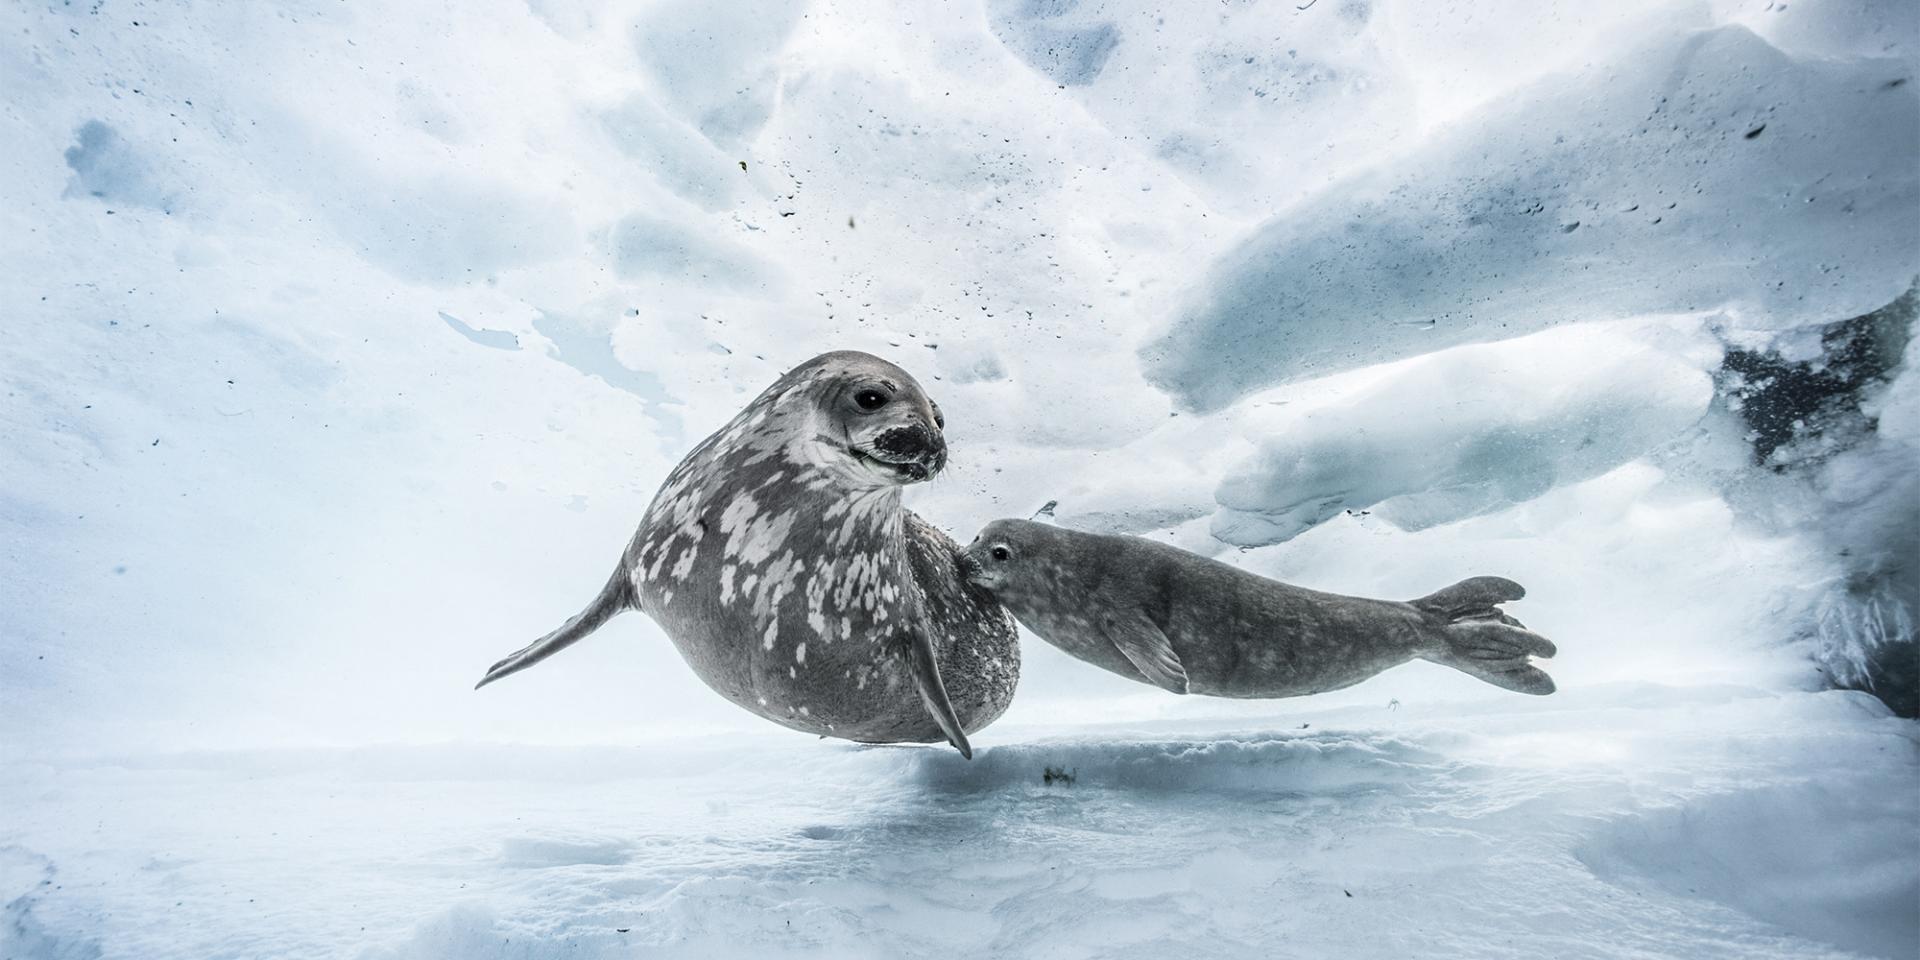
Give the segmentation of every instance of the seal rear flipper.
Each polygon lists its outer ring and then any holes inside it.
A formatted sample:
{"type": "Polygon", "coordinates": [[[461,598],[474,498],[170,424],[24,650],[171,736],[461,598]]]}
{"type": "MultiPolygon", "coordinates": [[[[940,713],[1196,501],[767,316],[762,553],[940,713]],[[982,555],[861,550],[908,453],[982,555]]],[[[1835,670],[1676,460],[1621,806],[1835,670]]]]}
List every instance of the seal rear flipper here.
{"type": "Polygon", "coordinates": [[[1429,613],[1441,615],[1451,622],[1464,619],[1499,618],[1503,614],[1494,608],[1500,603],[1522,599],[1525,595],[1525,589],[1513,580],[1494,576],[1479,576],[1464,580],[1424,597],[1411,601],[1412,605],[1429,613]]]}
{"type": "Polygon", "coordinates": [[[1462,620],[1439,628],[1446,649],[1424,656],[1430,661],[1454,668],[1505,689],[1532,695],[1550,695],[1557,688],[1550,676],[1530,662],[1530,656],[1551,657],[1557,652],[1554,644],[1546,638],[1521,627],[1509,617],[1494,610],[1493,617],[1462,620]]]}
{"type": "Polygon", "coordinates": [[[1108,614],[1102,621],[1102,630],[1111,642],[1148,681],[1170,692],[1183,695],[1189,693],[1189,679],[1183,665],[1164,632],[1142,612],[1108,614]]]}
{"type": "Polygon", "coordinates": [[[494,664],[475,686],[476,690],[490,683],[530,667],[562,650],[590,634],[614,616],[630,607],[630,591],[623,563],[589,605],[557,629],[494,664]]]}
{"type": "Polygon", "coordinates": [[[905,639],[904,649],[905,657],[923,705],[952,745],[967,759],[971,759],[972,751],[960,722],[953,708],[940,675],[929,636],[922,630],[914,630],[905,639]]]}

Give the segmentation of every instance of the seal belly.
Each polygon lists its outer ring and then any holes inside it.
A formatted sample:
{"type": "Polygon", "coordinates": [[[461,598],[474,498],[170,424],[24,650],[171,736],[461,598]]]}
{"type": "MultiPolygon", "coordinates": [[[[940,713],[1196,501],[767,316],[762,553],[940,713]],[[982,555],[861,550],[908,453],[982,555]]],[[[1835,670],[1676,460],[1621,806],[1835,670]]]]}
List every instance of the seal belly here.
{"type": "Polygon", "coordinates": [[[945,735],[920,702],[904,651],[913,630],[927,630],[963,729],[979,729],[999,716],[1010,702],[1019,666],[1017,636],[1007,614],[989,595],[961,581],[956,562],[958,547],[936,529],[898,507],[896,492],[884,491],[870,503],[857,502],[839,511],[804,501],[743,507],[744,497],[711,504],[673,534],[653,537],[659,547],[640,551],[641,606],[657,621],[701,680],[728,700],[766,719],[809,733],[874,742],[939,742],[945,735]],[[821,530],[786,520],[818,514],[847,521],[821,530]],[[819,547],[823,535],[833,549],[819,547]]]}

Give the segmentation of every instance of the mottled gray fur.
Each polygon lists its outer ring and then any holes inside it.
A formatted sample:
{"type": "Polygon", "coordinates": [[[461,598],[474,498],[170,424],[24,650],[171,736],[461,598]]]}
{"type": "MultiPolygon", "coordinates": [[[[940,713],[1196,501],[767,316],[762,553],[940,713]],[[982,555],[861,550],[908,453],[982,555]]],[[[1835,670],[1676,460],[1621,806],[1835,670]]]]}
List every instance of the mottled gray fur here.
{"type": "Polygon", "coordinates": [[[567,624],[490,668],[481,685],[526,668],[587,635],[616,613],[637,607],[658,623],[701,679],[732,702],[793,729],[865,742],[950,742],[970,756],[966,735],[995,720],[1011,701],[1019,671],[1018,634],[1006,610],[959,575],[959,545],[901,505],[902,486],[933,477],[946,463],[942,417],[916,381],[897,366],[861,352],[825,353],[789,372],[687,456],[664,481],[608,585],[590,606],[567,624]]]}
{"type": "Polygon", "coordinates": [[[1525,595],[1520,585],[1499,577],[1475,577],[1418,600],[1403,602],[1342,596],[1291,586],[1167,545],[1136,537],[1084,533],[1026,520],[994,520],[963,554],[970,580],[987,589],[1036,635],[1071,655],[1115,673],[1176,692],[1239,698],[1273,698],[1306,695],[1344,688],[1416,658],[1450,666],[1504,688],[1530,694],[1553,693],[1552,678],[1529,662],[1529,656],[1552,657],[1555,646],[1498,609],[1496,605],[1525,595]]]}

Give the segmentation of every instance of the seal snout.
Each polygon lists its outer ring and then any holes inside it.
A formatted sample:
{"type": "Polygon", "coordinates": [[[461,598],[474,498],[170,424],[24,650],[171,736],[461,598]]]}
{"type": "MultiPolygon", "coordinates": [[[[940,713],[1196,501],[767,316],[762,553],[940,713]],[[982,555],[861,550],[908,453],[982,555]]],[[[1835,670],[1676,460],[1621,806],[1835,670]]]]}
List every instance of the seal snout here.
{"type": "Polygon", "coordinates": [[[947,458],[947,451],[944,439],[939,433],[920,423],[889,428],[876,436],[871,443],[873,456],[893,467],[912,482],[929,479],[944,468],[947,458]]]}
{"type": "Polygon", "coordinates": [[[978,577],[981,572],[981,567],[978,561],[972,555],[970,549],[964,549],[959,551],[954,555],[956,568],[964,581],[978,583],[978,577]]]}

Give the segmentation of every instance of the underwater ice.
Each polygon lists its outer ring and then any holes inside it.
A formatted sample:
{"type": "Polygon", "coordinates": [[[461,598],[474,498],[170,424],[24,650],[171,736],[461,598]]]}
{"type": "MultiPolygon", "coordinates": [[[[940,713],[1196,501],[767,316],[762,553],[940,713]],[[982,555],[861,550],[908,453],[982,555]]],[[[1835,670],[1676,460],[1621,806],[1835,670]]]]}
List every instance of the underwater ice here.
{"type": "Polygon", "coordinates": [[[1901,59],[1797,60],[1772,47],[1741,25],[1670,37],[1521,89],[1416,149],[1287,209],[1223,259],[1166,331],[1142,350],[1151,377],[1190,407],[1215,410],[1258,386],[1541,329],[1549,325],[1650,313],[1727,310],[1739,325],[1774,330],[1866,313],[1895,298],[1914,278],[1912,211],[1920,204],[1920,103],[1901,59]]]}
{"type": "Polygon", "coordinates": [[[969,763],[950,751],[710,737],[635,748],[422,747],[177,756],[24,769],[0,799],[31,798],[12,827],[28,842],[0,850],[0,881],[13,957],[340,956],[378,958],[1061,956],[1108,957],[1291,955],[1483,957],[1669,955],[1734,958],[1904,956],[1920,933],[1911,798],[1920,784],[1909,726],[1857,692],[1775,695],[1750,689],[1629,685],[1553,699],[1460,707],[1294,712],[1282,726],[1177,723],[1084,729],[989,747],[969,763]]]}
{"type": "Polygon", "coordinates": [[[1253,457],[1228,471],[1217,490],[1212,535],[1228,544],[1259,545],[1283,541],[1345,511],[1368,511],[1404,529],[1417,530],[1504,508],[1567,484],[1596,477],[1643,455],[1698,423],[1714,395],[1710,377],[1694,365],[1601,329],[1586,327],[1436,353],[1394,368],[1378,382],[1339,400],[1295,402],[1258,422],[1259,448],[1253,457]]]}
{"type": "Polygon", "coordinates": [[[1920,674],[1912,639],[1920,589],[1920,344],[1912,337],[1920,262],[1920,27],[1911,4],[1854,0],[1442,4],[1381,0],[1222,4],[1176,16],[1162,3],[998,0],[934,5],[481,0],[446,8],[354,3],[123,5],[0,7],[0,385],[0,956],[40,958],[782,956],[1912,956],[1920,943],[1920,736],[1920,674]],[[943,749],[854,747],[768,728],[699,685],[654,626],[635,615],[534,671],[473,694],[479,669],[572,613],[601,582],[668,468],[785,368],[832,347],[871,350],[912,370],[946,411],[953,466],[909,504],[961,539],[1000,515],[1155,537],[1310,588],[1407,599],[1478,573],[1515,577],[1530,591],[1512,612],[1557,642],[1554,697],[1526,700],[1420,662],[1313,700],[1244,703],[1166,696],[1029,643],[1019,698],[967,762],[943,749]]]}

